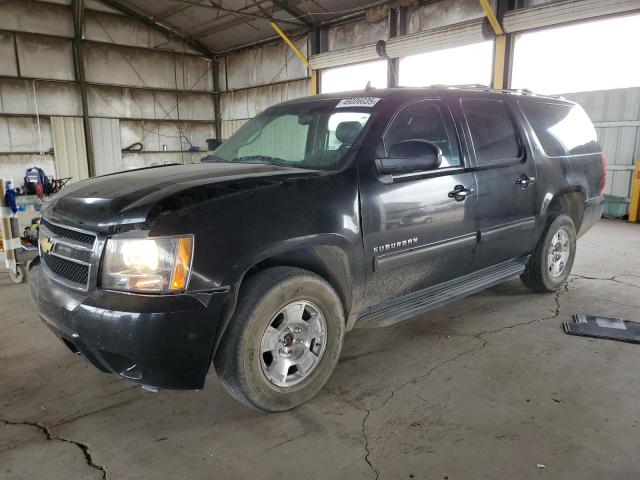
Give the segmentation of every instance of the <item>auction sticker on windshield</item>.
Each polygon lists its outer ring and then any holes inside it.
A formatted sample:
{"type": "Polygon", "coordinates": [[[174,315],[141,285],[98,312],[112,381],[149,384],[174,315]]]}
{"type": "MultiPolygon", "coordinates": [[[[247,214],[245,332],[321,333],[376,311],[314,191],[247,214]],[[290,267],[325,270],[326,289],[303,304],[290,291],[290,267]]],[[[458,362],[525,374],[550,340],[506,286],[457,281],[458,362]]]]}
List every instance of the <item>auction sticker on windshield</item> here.
{"type": "Polygon", "coordinates": [[[379,102],[380,98],[374,97],[351,97],[342,99],[334,108],[357,107],[373,107],[379,102]]]}

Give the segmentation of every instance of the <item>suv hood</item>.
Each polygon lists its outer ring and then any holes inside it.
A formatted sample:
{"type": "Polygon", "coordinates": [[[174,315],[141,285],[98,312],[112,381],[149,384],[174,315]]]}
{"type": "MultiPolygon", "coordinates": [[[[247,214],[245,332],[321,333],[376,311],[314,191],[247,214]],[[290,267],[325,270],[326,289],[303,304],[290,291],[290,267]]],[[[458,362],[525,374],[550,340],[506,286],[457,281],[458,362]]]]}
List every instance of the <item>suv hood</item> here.
{"type": "Polygon", "coordinates": [[[150,223],[159,214],[171,210],[188,207],[220,196],[298,179],[322,175],[328,172],[298,169],[264,164],[200,163],[184,165],[171,165],[147,168],[98,177],[67,186],[46,203],[42,215],[51,220],[97,232],[112,233],[150,223]]]}

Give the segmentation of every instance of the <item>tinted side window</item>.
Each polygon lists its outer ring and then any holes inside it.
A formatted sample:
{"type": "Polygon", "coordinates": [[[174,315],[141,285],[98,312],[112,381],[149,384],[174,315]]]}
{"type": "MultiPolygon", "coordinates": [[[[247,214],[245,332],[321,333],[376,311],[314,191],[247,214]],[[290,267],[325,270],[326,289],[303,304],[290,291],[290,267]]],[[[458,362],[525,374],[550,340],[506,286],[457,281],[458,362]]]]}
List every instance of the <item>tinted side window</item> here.
{"type": "Polygon", "coordinates": [[[515,125],[506,105],[500,100],[463,99],[462,103],[465,116],[469,126],[477,161],[481,163],[491,163],[518,158],[520,154],[520,144],[515,125]]]}
{"type": "Polygon", "coordinates": [[[546,155],[552,157],[593,153],[600,153],[600,148],[597,142],[597,135],[594,127],[584,110],[579,106],[526,102],[518,102],[525,116],[531,125],[546,155]]]}
{"type": "Polygon", "coordinates": [[[383,138],[385,156],[389,154],[389,149],[396,143],[407,140],[428,140],[439,146],[443,154],[443,158],[440,168],[452,167],[461,165],[461,161],[450,114],[446,108],[438,100],[420,100],[407,105],[400,110],[391,122],[383,138]]]}

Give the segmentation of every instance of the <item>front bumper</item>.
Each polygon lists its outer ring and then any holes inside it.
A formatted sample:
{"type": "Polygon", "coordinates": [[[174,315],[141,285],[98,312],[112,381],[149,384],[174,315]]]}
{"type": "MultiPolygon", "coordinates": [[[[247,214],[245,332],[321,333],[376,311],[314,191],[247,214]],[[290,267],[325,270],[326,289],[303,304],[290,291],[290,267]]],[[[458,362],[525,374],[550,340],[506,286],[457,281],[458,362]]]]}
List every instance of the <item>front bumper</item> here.
{"type": "Polygon", "coordinates": [[[87,295],[71,291],[48,277],[36,260],[29,273],[31,295],[41,318],[73,352],[81,354],[102,371],[116,374],[144,385],[156,388],[185,389],[202,389],[211,361],[213,341],[224,303],[228,295],[225,291],[206,293],[171,295],[142,295],[100,290],[95,290],[87,295]]]}

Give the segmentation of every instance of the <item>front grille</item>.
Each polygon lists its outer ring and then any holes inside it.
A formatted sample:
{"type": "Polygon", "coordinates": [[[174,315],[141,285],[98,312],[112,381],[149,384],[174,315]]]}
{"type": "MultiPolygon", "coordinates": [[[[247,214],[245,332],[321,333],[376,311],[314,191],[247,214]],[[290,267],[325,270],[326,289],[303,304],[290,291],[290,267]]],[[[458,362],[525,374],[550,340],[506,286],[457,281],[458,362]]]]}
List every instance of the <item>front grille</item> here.
{"type": "Polygon", "coordinates": [[[62,227],[51,223],[44,218],[40,220],[42,225],[43,225],[56,236],[73,240],[77,242],[89,245],[93,245],[96,238],[94,235],[77,231],[62,227]]]}
{"type": "Polygon", "coordinates": [[[51,272],[65,280],[83,287],[86,287],[88,283],[89,271],[89,267],[54,255],[44,254],[42,258],[47,267],[51,272]]]}

